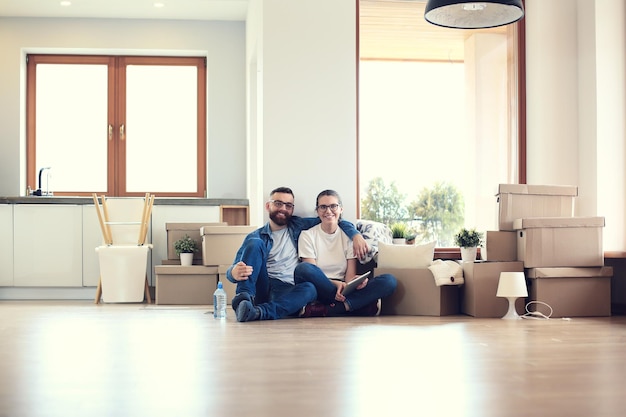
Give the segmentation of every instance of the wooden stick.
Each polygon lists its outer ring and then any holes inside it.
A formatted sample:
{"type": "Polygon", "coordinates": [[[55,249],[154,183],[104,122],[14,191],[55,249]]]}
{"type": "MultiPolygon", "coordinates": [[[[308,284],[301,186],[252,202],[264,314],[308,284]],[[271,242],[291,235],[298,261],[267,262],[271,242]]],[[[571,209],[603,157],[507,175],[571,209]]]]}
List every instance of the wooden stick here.
{"type": "Polygon", "coordinates": [[[138,245],[143,245],[145,241],[144,237],[143,239],[144,234],[144,230],[146,227],[146,213],[148,209],[149,201],[149,195],[150,194],[146,193],[144,199],[144,203],[140,224],[140,228],[138,238],[138,245]]]}
{"type": "Polygon", "coordinates": [[[151,213],[153,206],[155,198],[155,196],[151,194],[147,212],[143,221],[145,225],[145,226],[142,238],[142,244],[146,243],[145,242],[148,230],[148,223],[150,219],[151,213]]]}
{"type": "Polygon", "coordinates": [[[108,209],[105,197],[103,194],[101,197],[103,210],[104,214],[105,223],[109,238],[109,243],[107,244],[111,245],[113,244],[113,240],[111,228],[109,224],[108,225],[109,220],[109,216],[108,209]]]}
{"type": "Polygon", "coordinates": [[[104,242],[108,245],[112,243],[112,239],[111,238],[107,232],[107,230],[99,204],[97,195],[94,192],[93,196],[94,204],[97,214],[98,218],[101,228],[103,236],[104,242]]]}
{"type": "Polygon", "coordinates": [[[98,304],[100,301],[102,293],[101,277],[100,276],[98,283],[96,291],[95,299],[94,300],[94,304],[98,304]]]}

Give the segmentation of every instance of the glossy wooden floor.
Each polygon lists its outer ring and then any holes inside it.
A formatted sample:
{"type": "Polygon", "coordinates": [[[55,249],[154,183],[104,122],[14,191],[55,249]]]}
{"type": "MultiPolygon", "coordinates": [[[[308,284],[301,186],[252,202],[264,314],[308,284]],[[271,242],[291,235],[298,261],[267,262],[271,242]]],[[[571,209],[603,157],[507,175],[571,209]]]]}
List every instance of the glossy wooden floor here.
{"type": "Polygon", "coordinates": [[[0,417],[37,416],[177,416],[272,416],[276,417],[317,416],[357,417],[420,416],[621,416],[626,414],[626,317],[555,319],[541,321],[478,319],[466,316],[286,319],[272,322],[236,323],[231,309],[226,323],[213,320],[209,307],[101,304],[80,301],[72,302],[0,302],[0,417]]]}

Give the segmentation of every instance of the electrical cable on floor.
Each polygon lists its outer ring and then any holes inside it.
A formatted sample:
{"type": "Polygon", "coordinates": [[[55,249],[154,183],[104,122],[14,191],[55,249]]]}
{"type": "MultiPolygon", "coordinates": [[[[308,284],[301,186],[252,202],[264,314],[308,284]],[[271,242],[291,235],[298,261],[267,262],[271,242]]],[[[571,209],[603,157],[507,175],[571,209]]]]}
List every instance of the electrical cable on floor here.
{"type": "Polygon", "coordinates": [[[544,302],[538,301],[531,301],[526,304],[525,308],[526,312],[525,314],[520,316],[522,319],[545,320],[549,320],[553,313],[552,307],[548,304],[544,302]],[[538,311],[530,311],[529,306],[534,303],[544,305],[549,309],[549,313],[547,315],[538,311]]]}

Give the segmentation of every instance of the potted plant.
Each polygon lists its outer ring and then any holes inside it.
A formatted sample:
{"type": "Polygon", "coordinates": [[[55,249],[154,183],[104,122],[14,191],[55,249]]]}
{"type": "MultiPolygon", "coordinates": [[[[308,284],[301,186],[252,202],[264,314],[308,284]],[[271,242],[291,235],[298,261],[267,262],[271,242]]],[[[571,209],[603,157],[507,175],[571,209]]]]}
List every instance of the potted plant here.
{"type": "Polygon", "coordinates": [[[461,248],[461,257],[463,262],[474,262],[476,258],[477,247],[482,246],[483,242],[483,234],[479,232],[474,229],[469,229],[463,228],[454,236],[455,244],[461,248]]]}
{"type": "Polygon", "coordinates": [[[199,250],[197,242],[190,237],[189,235],[185,234],[182,238],[174,242],[174,247],[176,254],[180,257],[181,261],[181,265],[186,266],[191,266],[193,262],[193,257],[195,252],[199,250]]]}
{"type": "Polygon", "coordinates": [[[407,232],[408,228],[406,224],[404,223],[395,223],[391,225],[391,229],[393,241],[394,244],[406,244],[405,235],[407,232]]]}

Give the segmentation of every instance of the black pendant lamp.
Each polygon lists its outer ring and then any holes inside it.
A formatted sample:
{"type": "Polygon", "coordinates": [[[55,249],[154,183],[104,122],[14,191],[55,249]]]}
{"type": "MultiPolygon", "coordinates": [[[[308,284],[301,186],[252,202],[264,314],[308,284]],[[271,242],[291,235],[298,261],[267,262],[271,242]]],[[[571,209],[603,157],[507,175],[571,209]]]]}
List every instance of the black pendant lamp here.
{"type": "Polygon", "coordinates": [[[451,28],[468,29],[490,28],[509,24],[513,23],[521,19],[524,15],[524,11],[522,0],[485,0],[481,1],[471,0],[428,0],[425,10],[424,16],[427,21],[435,25],[451,28]]]}

